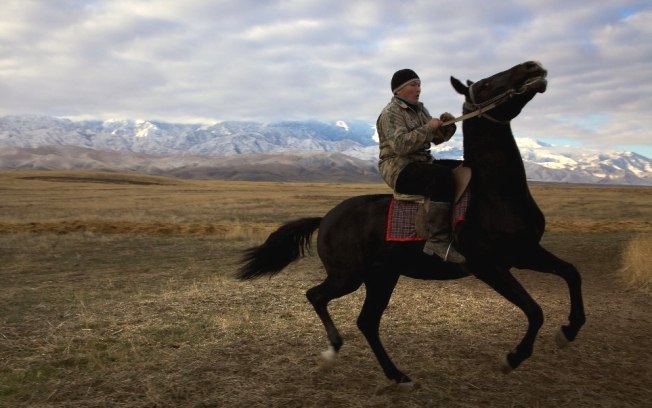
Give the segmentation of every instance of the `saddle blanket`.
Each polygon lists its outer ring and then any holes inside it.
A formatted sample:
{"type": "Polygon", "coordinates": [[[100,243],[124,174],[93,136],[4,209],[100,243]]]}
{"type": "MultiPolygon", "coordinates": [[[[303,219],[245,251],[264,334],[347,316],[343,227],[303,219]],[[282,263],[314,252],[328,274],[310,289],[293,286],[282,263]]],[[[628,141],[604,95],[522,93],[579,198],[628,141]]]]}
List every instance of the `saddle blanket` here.
{"type": "Polygon", "coordinates": [[[453,231],[458,227],[460,223],[464,221],[471,197],[471,192],[468,187],[463,193],[453,207],[452,222],[453,231]]]}
{"type": "MultiPolygon", "coordinates": [[[[418,234],[416,224],[417,212],[422,203],[410,201],[403,201],[392,199],[390,203],[387,219],[386,237],[386,241],[398,242],[417,241],[426,240],[418,234]]],[[[453,207],[452,220],[453,229],[457,228],[460,223],[465,220],[466,211],[467,211],[470,199],[470,190],[467,189],[453,207]]]]}
{"type": "Polygon", "coordinates": [[[417,212],[422,203],[411,201],[403,201],[392,199],[390,203],[387,220],[386,237],[386,241],[422,241],[425,239],[418,235],[416,228],[416,220],[417,212]]]}

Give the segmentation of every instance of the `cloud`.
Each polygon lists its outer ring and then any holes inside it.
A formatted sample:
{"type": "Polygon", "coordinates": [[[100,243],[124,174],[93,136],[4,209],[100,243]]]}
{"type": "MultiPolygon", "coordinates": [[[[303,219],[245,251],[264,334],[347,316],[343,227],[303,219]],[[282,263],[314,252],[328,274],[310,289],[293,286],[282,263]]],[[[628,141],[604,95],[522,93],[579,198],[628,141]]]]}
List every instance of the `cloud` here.
{"type": "Polygon", "coordinates": [[[515,130],[544,140],[549,137],[572,139],[590,145],[648,145],[652,84],[652,6],[648,1],[621,0],[586,3],[542,0],[491,2],[409,0],[401,2],[367,2],[300,0],[259,2],[254,0],[228,1],[193,0],[175,1],[96,0],[92,1],[5,0],[0,6],[0,90],[3,97],[0,114],[33,113],[72,117],[124,117],[179,121],[308,119],[360,119],[373,122],[390,97],[389,80],[395,70],[411,66],[423,79],[422,99],[433,114],[446,110],[459,115],[462,101],[448,83],[449,75],[476,80],[530,59],[540,60],[549,69],[550,91],[534,99],[514,125],[515,130]],[[603,118],[594,126],[586,126],[596,117],[603,118]]]}

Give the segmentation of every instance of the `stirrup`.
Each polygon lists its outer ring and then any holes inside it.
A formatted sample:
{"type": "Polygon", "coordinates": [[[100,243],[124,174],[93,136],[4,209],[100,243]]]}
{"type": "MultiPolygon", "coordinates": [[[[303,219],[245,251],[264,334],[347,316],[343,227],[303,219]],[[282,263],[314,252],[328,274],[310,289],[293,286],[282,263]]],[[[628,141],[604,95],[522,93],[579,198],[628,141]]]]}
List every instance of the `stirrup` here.
{"type": "Polygon", "coordinates": [[[452,239],[448,246],[445,254],[443,258],[444,262],[460,263],[464,263],[466,262],[466,258],[452,247],[453,244],[452,239]],[[453,261],[448,259],[450,252],[451,254],[451,249],[453,249],[461,259],[459,260],[453,261]]]}
{"type": "Polygon", "coordinates": [[[448,246],[445,254],[443,258],[444,261],[447,261],[448,259],[449,254],[452,246],[452,241],[448,246]]]}

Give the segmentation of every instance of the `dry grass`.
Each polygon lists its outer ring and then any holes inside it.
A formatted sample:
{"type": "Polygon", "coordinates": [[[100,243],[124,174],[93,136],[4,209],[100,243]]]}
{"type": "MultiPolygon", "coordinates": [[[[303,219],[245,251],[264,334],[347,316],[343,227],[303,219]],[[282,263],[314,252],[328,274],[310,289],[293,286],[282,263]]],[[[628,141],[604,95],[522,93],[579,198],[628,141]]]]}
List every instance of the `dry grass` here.
{"type": "Polygon", "coordinates": [[[319,368],[318,355],[327,346],[322,325],[304,297],[305,290],[323,280],[324,274],[316,255],[307,257],[274,279],[240,283],[232,279],[240,250],[261,240],[281,222],[298,217],[321,215],[340,200],[353,195],[386,192],[384,186],[193,181],[104,173],[0,173],[0,282],[0,407],[375,407],[474,406],[517,407],[637,407],[649,404],[652,357],[648,351],[652,332],[652,296],[630,288],[616,273],[629,244],[652,232],[651,188],[533,185],[532,190],[550,220],[545,246],[577,266],[583,274],[588,321],[575,344],[562,351],[555,347],[553,335],[568,313],[565,285],[555,277],[516,270],[515,274],[542,306],[547,318],[533,356],[515,373],[506,377],[497,371],[498,359],[515,344],[525,327],[521,312],[475,279],[426,283],[402,278],[382,322],[381,335],[395,362],[422,385],[410,394],[386,388],[387,383],[355,323],[365,289],[331,303],[331,312],[346,341],[338,365],[326,371],[319,368]]]}
{"type": "Polygon", "coordinates": [[[627,245],[623,252],[622,273],[626,282],[633,287],[639,288],[644,291],[652,294],[652,261],[652,235],[646,234],[641,234],[632,238],[627,245]]]}
{"type": "Polygon", "coordinates": [[[143,175],[84,172],[0,172],[0,189],[3,199],[0,215],[0,232],[77,232],[171,234],[207,234],[221,236],[238,231],[246,236],[264,234],[285,220],[322,213],[342,200],[353,195],[389,192],[385,186],[378,184],[354,184],[350,185],[315,183],[247,182],[183,180],[143,175]]]}

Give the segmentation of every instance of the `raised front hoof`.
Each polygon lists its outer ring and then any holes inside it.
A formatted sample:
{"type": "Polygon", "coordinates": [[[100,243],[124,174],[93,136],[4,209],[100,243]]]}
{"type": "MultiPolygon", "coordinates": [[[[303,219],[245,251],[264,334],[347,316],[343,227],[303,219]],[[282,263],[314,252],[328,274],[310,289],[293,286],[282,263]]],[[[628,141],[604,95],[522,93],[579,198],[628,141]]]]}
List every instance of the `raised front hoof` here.
{"type": "Polygon", "coordinates": [[[563,330],[564,329],[560,329],[557,333],[555,337],[555,341],[557,345],[560,349],[566,348],[571,342],[571,341],[566,335],[563,330]]]}

